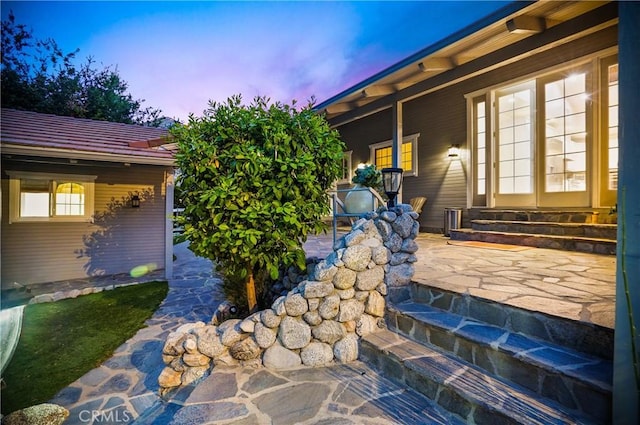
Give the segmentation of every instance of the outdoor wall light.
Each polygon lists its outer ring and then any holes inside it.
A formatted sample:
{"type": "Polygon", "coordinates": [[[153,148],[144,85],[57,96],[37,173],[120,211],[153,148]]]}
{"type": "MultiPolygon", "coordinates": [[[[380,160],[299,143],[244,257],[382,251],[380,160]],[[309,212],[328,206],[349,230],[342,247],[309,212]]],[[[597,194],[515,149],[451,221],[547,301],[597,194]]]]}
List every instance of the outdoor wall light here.
{"type": "Polygon", "coordinates": [[[389,199],[387,206],[390,207],[394,207],[396,197],[400,190],[402,184],[403,176],[403,168],[383,168],[381,171],[384,191],[389,199]]]}
{"type": "Polygon", "coordinates": [[[139,208],[140,206],[140,197],[137,195],[133,195],[131,198],[131,207],[134,208],[139,208]]]}
{"type": "Polygon", "coordinates": [[[452,144],[448,149],[448,156],[451,157],[459,157],[460,153],[460,145],[458,144],[452,144]]]}

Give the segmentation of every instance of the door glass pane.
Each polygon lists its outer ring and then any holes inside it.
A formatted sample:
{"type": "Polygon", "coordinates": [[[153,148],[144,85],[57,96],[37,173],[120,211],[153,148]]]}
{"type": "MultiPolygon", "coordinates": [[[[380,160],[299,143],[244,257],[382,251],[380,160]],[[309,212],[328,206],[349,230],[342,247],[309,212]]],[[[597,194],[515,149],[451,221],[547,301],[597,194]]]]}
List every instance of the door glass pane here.
{"type": "Polygon", "coordinates": [[[498,126],[499,130],[498,147],[498,194],[533,194],[532,115],[533,90],[528,87],[523,88],[521,86],[513,91],[498,95],[498,126]]]}
{"type": "Polygon", "coordinates": [[[545,92],[549,97],[545,98],[545,152],[546,192],[563,192],[586,191],[586,102],[587,98],[585,74],[576,74],[560,80],[545,84],[545,92]]]}
{"type": "Polygon", "coordinates": [[[486,127],[485,123],[486,119],[486,102],[482,101],[475,104],[475,117],[474,115],[475,127],[476,155],[476,167],[477,195],[486,195],[486,127]]]}
{"type": "Polygon", "coordinates": [[[608,91],[608,125],[609,129],[608,146],[608,186],[609,190],[617,190],[618,182],[618,63],[608,67],[608,82],[609,86],[608,91]]]}

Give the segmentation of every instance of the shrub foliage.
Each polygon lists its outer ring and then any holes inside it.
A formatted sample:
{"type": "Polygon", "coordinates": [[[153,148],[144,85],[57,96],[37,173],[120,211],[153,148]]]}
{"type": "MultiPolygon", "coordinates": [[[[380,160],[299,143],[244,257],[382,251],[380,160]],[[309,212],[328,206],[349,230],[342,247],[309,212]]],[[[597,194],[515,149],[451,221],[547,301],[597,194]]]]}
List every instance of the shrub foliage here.
{"type": "Polygon", "coordinates": [[[342,172],[342,158],[344,146],[337,132],[331,129],[325,119],[312,110],[311,104],[299,110],[293,105],[271,103],[265,98],[258,97],[248,106],[242,104],[241,96],[235,96],[222,103],[212,102],[202,117],[191,116],[187,124],[178,126],[172,130],[178,144],[177,164],[181,172],[176,181],[185,210],[178,220],[190,242],[190,247],[196,254],[213,260],[225,275],[246,283],[249,310],[255,310],[256,300],[253,279],[262,276],[276,278],[280,267],[295,265],[305,268],[305,256],[302,246],[308,234],[326,230],[321,217],[329,213],[328,191],[342,172]]]}

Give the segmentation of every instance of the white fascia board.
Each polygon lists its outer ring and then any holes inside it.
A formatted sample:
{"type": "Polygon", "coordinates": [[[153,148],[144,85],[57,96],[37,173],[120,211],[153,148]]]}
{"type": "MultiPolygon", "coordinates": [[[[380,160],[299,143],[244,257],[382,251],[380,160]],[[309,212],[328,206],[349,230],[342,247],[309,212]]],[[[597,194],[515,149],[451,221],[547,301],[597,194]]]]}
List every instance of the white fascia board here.
{"type": "Polygon", "coordinates": [[[176,161],[172,158],[165,158],[143,157],[131,155],[114,154],[97,152],[87,152],[72,150],[15,145],[5,145],[3,144],[1,148],[2,155],[24,155],[59,158],[95,161],[152,165],[174,166],[176,161]]]}

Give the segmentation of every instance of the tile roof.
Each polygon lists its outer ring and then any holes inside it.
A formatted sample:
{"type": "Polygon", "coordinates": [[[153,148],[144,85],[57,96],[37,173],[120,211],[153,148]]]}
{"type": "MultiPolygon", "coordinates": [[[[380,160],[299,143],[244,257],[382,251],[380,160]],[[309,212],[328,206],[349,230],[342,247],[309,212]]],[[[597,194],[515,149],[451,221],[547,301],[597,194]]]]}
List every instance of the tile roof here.
{"type": "Polygon", "coordinates": [[[176,146],[171,144],[169,133],[166,129],[61,116],[1,108],[0,141],[2,153],[25,154],[41,156],[49,156],[90,159],[105,161],[124,161],[134,163],[143,163],[171,165],[176,146]]]}

